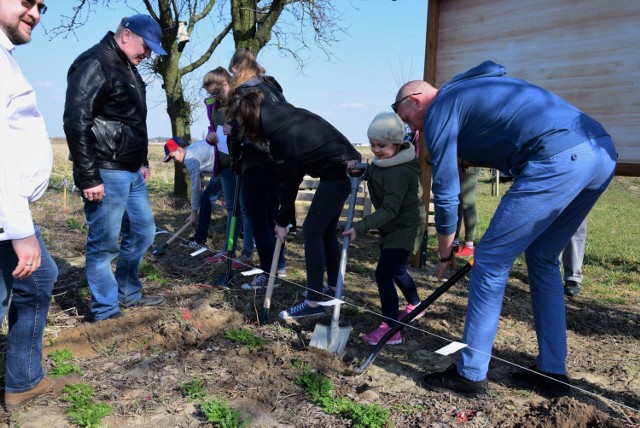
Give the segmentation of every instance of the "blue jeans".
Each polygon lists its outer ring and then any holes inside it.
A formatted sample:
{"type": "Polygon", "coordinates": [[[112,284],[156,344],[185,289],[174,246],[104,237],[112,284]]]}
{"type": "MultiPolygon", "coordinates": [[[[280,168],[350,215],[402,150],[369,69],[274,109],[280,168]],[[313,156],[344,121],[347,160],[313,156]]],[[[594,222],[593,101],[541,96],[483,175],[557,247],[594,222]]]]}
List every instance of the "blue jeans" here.
{"type": "Polygon", "coordinates": [[[564,281],[574,281],[579,284],[582,284],[583,277],[582,268],[585,250],[587,233],[587,224],[586,219],[580,224],[577,230],[572,236],[570,240],[565,247],[561,255],[561,261],[563,268],[563,277],[564,281]]]}
{"type": "MultiPolygon", "coordinates": [[[[225,208],[227,212],[226,238],[228,241],[228,236],[231,224],[231,219],[235,203],[234,199],[236,184],[236,177],[232,172],[230,168],[222,168],[218,176],[211,179],[209,183],[202,194],[198,222],[195,237],[196,242],[202,243],[206,242],[212,211],[212,206],[217,200],[222,192],[224,194],[225,208]]],[[[233,251],[235,251],[239,233],[241,229],[244,235],[243,240],[242,256],[247,257],[251,257],[253,252],[254,242],[253,233],[244,208],[244,204],[240,203],[240,210],[241,215],[238,218],[234,239],[233,251]]],[[[226,240],[223,249],[226,249],[226,240]]]]}
{"type": "Polygon", "coordinates": [[[385,318],[385,322],[391,327],[397,326],[399,300],[395,285],[400,289],[407,302],[413,305],[417,305],[421,302],[418,296],[416,284],[407,271],[408,259],[411,253],[409,250],[398,248],[384,248],[381,252],[376,269],[375,276],[381,303],[382,313],[385,318]]]}
{"type": "Polygon", "coordinates": [[[204,244],[207,240],[213,204],[214,204],[222,193],[222,189],[221,176],[212,177],[201,195],[199,214],[198,217],[198,221],[194,238],[197,243],[204,244]]]}
{"type": "MultiPolygon", "coordinates": [[[[271,262],[275,248],[275,217],[279,204],[280,193],[277,181],[277,170],[274,163],[252,167],[242,173],[242,178],[240,199],[248,218],[253,232],[253,236],[260,261],[260,269],[266,272],[270,271],[271,262]]],[[[285,267],[284,254],[284,245],[278,265],[279,269],[285,267]]]]}
{"type": "Polygon", "coordinates": [[[548,158],[531,160],[525,163],[515,176],[514,184],[503,197],[487,230],[475,250],[475,261],[470,275],[468,304],[462,341],[470,347],[462,349],[457,371],[468,380],[477,381],[485,379],[497,330],[504,293],[511,266],[517,257],[524,251],[528,270],[530,290],[539,354],[536,359],[536,365],[542,371],[558,374],[566,374],[565,362],[567,351],[564,291],[559,265],[559,254],[605,189],[614,175],[616,156],[615,148],[610,138],[605,137],[585,142],[548,158]]]}
{"type": "Polygon", "coordinates": [[[309,290],[307,300],[312,301],[320,301],[324,299],[320,293],[323,289],[323,283],[324,273],[326,268],[328,285],[332,287],[336,286],[340,263],[340,248],[336,231],[340,215],[346,200],[350,193],[350,181],[346,175],[343,179],[325,180],[321,179],[303,224],[303,233],[305,253],[305,262],[307,274],[307,286],[309,290]]]}
{"type": "Polygon", "coordinates": [[[86,271],[88,283],[92,294],[90,308],[96,320],[102,320],[119,311],[119,302],[126,306],[134,305],[142,296],[142,284],[138,277],[139,266],[145,253],[154,241],[155,227],[146,185],[141,172],[100,169],[100,174],[104,184],[105,196],[100,203],[84,200],[84,209],[89,229],[86,256],[86,271]],[[115,276],[112,267],[112,261],[117,258],[115,276]]]}
{"type": "Polygon", "coordinates": [[[35,272],[25,279],[17,280],[11,274],[17,265],[18,260],[12,245],[12,241],[0,241],[0,298],[2,302],[0,309],[0,321],[4,319],[8,308],[8,329],[5,377],[5,391],[13,393],[23,392],[31,389],[37,385],[45,375],[41,364],[42,358],[42,339],[54,284],[57,280],[58,270],[40,235],[40,232],[36,226],[36,234],[41,250],[41,266],[35,272]],[[12,304],[8,307],[10,295],[12,304]]]}

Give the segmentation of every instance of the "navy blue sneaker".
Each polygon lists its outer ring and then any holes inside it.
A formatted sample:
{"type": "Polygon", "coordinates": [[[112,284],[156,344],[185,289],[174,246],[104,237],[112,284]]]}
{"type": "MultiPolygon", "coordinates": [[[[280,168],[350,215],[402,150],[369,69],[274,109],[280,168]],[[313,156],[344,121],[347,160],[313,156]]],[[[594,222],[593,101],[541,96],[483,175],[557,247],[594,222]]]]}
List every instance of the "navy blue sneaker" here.
{"type": "Polygon", "coordinates": [[[292,320],[310,317],[320,316],[325,314],[325,307],[323,306],[312,307],[305,301],[288,309],[279,313],[279,318],[287,320],[292,320]]]}
{"type": "MultiPolygon", "coordinates": [[[[322,292],[323,295],[333,298],[335,297],[335,289],[332,288],[328,286],[324,286],[322,292]]],[[[309,289],[305,289],[301,294],[305,299],[308,295],[309,289]]]]}
{"type": "MultiPolygon", "coordinates": [[[[254,277],[251,283],[245,283],[240,286],[244,290],[259,290],[266,289],[268,285],[269,276],[265,274],[261,274],[254,277]]],[[[273,288],[278,288],[280,285],[276,277],[276,279],[274,283],[273,288]]]]}

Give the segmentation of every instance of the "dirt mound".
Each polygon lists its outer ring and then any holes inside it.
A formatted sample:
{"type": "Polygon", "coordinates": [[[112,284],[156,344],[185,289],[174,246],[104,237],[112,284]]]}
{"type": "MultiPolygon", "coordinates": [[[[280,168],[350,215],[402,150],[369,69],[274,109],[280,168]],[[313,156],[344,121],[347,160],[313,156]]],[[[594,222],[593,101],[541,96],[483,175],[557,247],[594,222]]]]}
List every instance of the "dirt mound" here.
{"type": "Polygon", "coordinates": [[[537,405],[532,405],[528,411],[519,418],[514,421],[513,426],[519,428],[580,428],[584,427],[613,428],[623,428],[629,425],[616,420],[612,420],[609,416],[598,410],[594,407],[580,402],[574,399],[566,397],[550,400],[537,405]]]}

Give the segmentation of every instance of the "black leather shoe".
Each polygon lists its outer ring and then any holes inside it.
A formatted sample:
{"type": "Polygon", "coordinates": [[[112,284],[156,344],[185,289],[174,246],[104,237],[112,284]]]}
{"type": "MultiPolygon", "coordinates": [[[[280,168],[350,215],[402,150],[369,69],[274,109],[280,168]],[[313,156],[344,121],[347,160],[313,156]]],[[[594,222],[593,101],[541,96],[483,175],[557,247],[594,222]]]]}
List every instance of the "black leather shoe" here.
{"type": "Polygon", "coordinates": [[[423,378],[423,383],[426,388],[431,389],[447,389],[459,393],[471,396],[478,396],[486,393],[488,389],[488,383],[487,379],[480,381],[472,381],[465,378],[458,374],[455,363],[448,368],[448,369],[443,372],[435,372],[426,374],[423,378]]]}
{"type": "Polygon", "coordinates": [[[569,280],[565,282],[564,288],[564,292],[566,296],[572,297],[577,296],[580,292],[581,288],[581,284],[580,284],[575,281],[569,280]]]}
{"type": "Polygon", "coordinates": [[[516,372],[511,375],[513,383],[521,387],[534,390],[544,395],[551,397],[559,397],[571,395],[571,389],[569,385],[569,380],[568,376],[561,374],[556,374],[540,371],[535,364],[530,369],[516,372]]]}
{"type": "Polygon", "coordinates": [[[156,295],[143,295],[137,302],[130,306],[157,306],[165,302],[165,298],[164,296],[156,295]]]}

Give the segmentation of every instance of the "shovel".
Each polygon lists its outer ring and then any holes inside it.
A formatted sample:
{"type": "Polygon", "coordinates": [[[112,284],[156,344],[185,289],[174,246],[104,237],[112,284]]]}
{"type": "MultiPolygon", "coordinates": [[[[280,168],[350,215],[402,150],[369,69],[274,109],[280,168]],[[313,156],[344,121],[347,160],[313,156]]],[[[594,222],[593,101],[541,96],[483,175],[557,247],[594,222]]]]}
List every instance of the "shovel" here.
{"type": "Polygon", "coordinates": [[[282,242],[280,239],[276,239],[276,242],[269,275],[262,311],[259,318],[259,323],[264,325],[267,321],[268,316],[271,302],[271,298],[273,290],[276,277],[278,263],[282,246],[282,242]]]}
{"type": "MultiPolygon", "coordinates": [[[[329,327],[319,324],[316,325],[309,344],[310,346],[325,350],[339,355],[343,355],[352,327],[339,327],[340,312],[344,278],[346,270],[347,254],[349,243],[349,236],[344,236],[343,241],[340,262],[336,286],[335,300],[331,302],[334,306],[331,324],[329,327]]],[[[351,174],[349,169],[346,170],[351,182],[351,192],[348,209],[345,230],[351,229],[357,196],[358,188],[367,166],[367,163],[359,163],[352,169],[357,169],[363,172],[357,177],[351,174]]]]}
{"type": "Polygon", "coordinates": [[[389,339],[413,320],[436,300],[471,270],[473,263],[472,257],[467,264],[458,270],[444,283],[410,312],[402,321],[388,331],[375,346],[373,351],[359,367],[349,369],[354,374],[362,374],[373,361],[389,339]]]}
{"type": "Polygon", "coordinates": [[[187,223],[183,226],[174,234],[166,241],[154,249],[152,250],[152,254],[157,257],[164,252],[164,250],[186,230],[192,225],[192,221],[187,221],[187,223]]]}
{"type": "Polygon", "coordinates": [[[233,275],[232,263],[235,235],[237,219],[239,210],[240,198],[241,177],[239,174],[236,178],[236,185],[234,197],[234,205],[228,234],[226,256],[226,265],[225,272],[219,275],[215,285],[221,288],[228,289],[233,275]]]}

